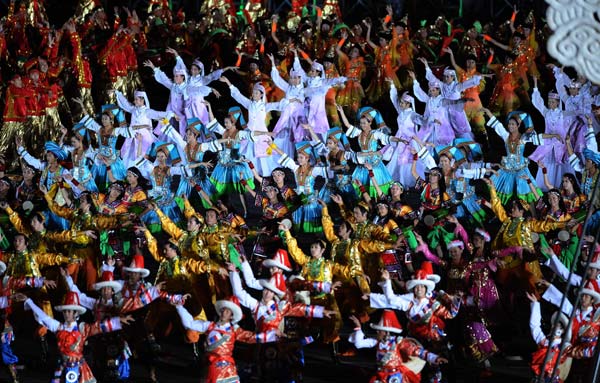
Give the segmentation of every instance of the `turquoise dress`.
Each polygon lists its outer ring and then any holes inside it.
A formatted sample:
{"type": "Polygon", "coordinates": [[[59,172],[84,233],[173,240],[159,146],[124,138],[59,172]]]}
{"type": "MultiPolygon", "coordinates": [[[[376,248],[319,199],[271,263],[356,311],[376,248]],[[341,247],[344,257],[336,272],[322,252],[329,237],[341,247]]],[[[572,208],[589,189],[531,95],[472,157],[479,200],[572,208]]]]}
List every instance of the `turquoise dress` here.
{"type": "MultiPolygon", "coordinates": [[[[210,177],[210,179],[216,191],[216,196],[219,197],[225,194],[235,193],[242,194],[246,192],[245,186],[241,183],[243,179],[251,189],[254,189],[254,176],[248,164],[241,159],[240,151],[243,143],[247,143],[248,146],[253,146],[255,141],[251,131],[247,130],[242,130],[237,132],[235,139],[232,139],[230,144],[216,143],[212,147],[217,149],[217,163],[210,177]]],[[[208,126],[209,130],[223,135],[225,131],[224,127],[213,119],[208,126]]]]}
{"type": "MultiPolygon", "coordinates": [[[[369,170],[364,166],[367,162],[371,165],[374,175],[374,177],[382,192],[386,195],[392,181],[392,177],[383,162],[383,156],[380,150],[380,143],[384,145],[389,145],[391,137],[379,130],[372,130],[367,137],[365,142],[360,137],[362,131],[358,128],[351,126],[346,133],[347,137],[352,138],[358,137],[359,141],[360,152],[356,152],[357,165],[352,175],[352,179],[361,181],[371,197],[377,198],[378,194],[376,189],[372,184],[369,175],[369,170]]],[[[359,196],[361,195],[358,186],[354,185],[356,191],[359,196]]]]}
{"type": "MultiPolygon", "coordinates": [[[[505,142],[507,155],[502,158],[501,167],[497,175],[493,175],[491,179],[495,186],[498,196],[504,205],[514,196],[524,200],[529,203],[534,202],[537,200],[534,194],[529,187],[527,180],[530,180],[536,186],[536,182],[528,168],[529,160],[523,155],[526,143],[533,143],[539,146],[543,139],[540,133],[539,135],[529,133],[521,136],[519,142],[509,142],[509,133],[502,124],[494,116],[488,121],[487,125],[493,128],[496,132],[505,142]],[[526,178],[521,178],[524,174],[526,178]]],[[[541,195],[541,190],[538,190],[541,195]]]]}
{"type": "Polygon", "coordinates": [[[124,180],[126,175],[126,169],[121,159],[119,150],[116,148],[118,136],[131,137],[133,132],[128,128],[113,128],[111,135],[105,135],[102,127],[91,117],[85,116],[80,122],[89,130],[94,131],[97,138],[98,149],[95,152],[94,162],[91,168],[91,172],[97,186],[102,192],[106,191],[107,185],[111,183],[107,176],[107,166],[101,158],[107,158],[113,177],[118,180],[124,180]]]}

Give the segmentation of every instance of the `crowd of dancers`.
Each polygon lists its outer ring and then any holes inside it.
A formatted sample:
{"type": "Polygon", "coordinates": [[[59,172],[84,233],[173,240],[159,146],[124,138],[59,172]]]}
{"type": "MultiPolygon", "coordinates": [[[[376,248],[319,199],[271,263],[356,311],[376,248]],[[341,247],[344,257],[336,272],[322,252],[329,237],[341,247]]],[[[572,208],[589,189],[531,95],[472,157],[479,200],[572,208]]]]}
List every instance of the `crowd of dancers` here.
{"type": "Polygon", "coordinates": [[[314,2],[294,0],[285,12],[277,15],[259,0],[236,6],[231,0],[205,0],[198,15],[187,15],[164,1],[151,1],[147,9],[105,8],[98,1],[78,0],[74,14],[60,26],[48,18],[43,1],[11,0],[0,24],[0,56],[4,110],[0,135],[0,232],[3,326],[1,341],[2,359],[15,383],[19,380],[19,358],[12,350],[13,335],[35,320],[41,363],[48,363],[48,340],[56,340],[60,356],[52,382],[127,381],[131,362],[146,365],[153,383],[161,377],[155,368],[162,340],[173,331],[190,344],[208,382],[239,382],[234,351],[236,342],[257,343],[255,353],[244,360],[250,374],[266,381],[300,381],[310,342],[328,344],[334,363],[353,358],[357,348],[377,348],[372,382],[453,382],[458,364],[472,366],[483,380],[492,375],[492,360],[514,354],[507,333],[529,339],[531,375],[544,382],[586,382],[600,328],[600,247],[593,236],[600,223],[596,187],[600,163],[596,134],[600,128],[600,88],[553,61],[544,49],[549,29],[533,11],[515,9],[509,21],[494,20],[484,24],[467,17],[412,21],[398,9],[383,5],[366,18],[342,14],[337,0],[314,2]],[[354,328],[349,338],[339,334],[344,326],[354,328]]]}

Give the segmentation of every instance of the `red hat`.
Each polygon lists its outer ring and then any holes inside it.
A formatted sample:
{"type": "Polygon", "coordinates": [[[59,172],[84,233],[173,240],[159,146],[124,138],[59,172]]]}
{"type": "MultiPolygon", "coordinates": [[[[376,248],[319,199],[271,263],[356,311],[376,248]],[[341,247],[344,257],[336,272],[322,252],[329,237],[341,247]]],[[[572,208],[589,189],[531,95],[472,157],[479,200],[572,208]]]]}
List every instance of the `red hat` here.
{"type": "Polygon", "coordinates": [[[589,281],[585,283],[584,287],[581,291],[581,295],[582,294],[590,295],[593,298],[594,302],[592,303],[597,304],[600,302],[600,293],[596,291],[594,284],[589,281]]]}
{"type": "Polygon", "coordinates": [[[427,293],[430,293],[434,289],[435,285],[440,279],[439,275],[433,274],[433,268],[431,262],[427,261],[424,261],[421,266],[421,269],[417,271],[415,279],[409,280],[407,284],[407,288],[410,292],[413,288],[418,285],[424,285],[427,289],[427,293]]]}
{"type": "Polygon", "coordinates": [[[135,254],[137,255],[134,255],[131,262],[130,267],[123,267],[123,270],[130,272],[137,272],[141,274],[142,278],[147,277],[150,273],[150,271],[144,267],[144,259],[142,255],[138,254],[135,254]]]}
{"type": "Polygon", "coordinates": [[[370,324],[371,328],[378,330],[396,333],[400,334],[403,330],[394,311],[390,310],[384,310],[380,320],[378,324],[370,324]]]}
{"type": "Polygon", "coordinates": [[[262,264],[266,267],[277,267],[283,270],[288,272],[292,270],[291,264],[289,260],[288,252],[283,249],[278,249],[274,255],[272,259],[265,260],[262,264]]]}
{"type": "Polygon", "coordinates": [[[226,308],[232,311],[233,314],[232,323],[236,323],[240,321],[243,316],[238,297],[232,296],[225,300],[218,300],[215,304],[216,311],[220,314],[222,309],[226,308]]]}
{"type": "Polygon", "coordinates": [[[272,276],[270,280],[259,280],[260,285],[264,288],[268,289],[274,292],[280,299],[284,297],[286,293],[287,289],[284,277],[281,273],[277,273],[272,276]]]}
{"type": "Polygon", "coordinates": [[[86,313],[86,308],[80,305],[80,302],[78,293],[74,291],[68,291],[65,296],[64,300],[63,305],[55,306],[55,310],[58,311],[73,310],[81,314],[86,313]]]}
{"type": "Polygon", "coordinates": [[[111,287],[115,293],[118,293],[121,289],[122,288],[121,284],[114,280],[114,276],[112,271],[106,270],[102,272],[102,274],[100,282],[94,284],[94,289],[96,290],[100,290],[104,287],[111,287]]]}

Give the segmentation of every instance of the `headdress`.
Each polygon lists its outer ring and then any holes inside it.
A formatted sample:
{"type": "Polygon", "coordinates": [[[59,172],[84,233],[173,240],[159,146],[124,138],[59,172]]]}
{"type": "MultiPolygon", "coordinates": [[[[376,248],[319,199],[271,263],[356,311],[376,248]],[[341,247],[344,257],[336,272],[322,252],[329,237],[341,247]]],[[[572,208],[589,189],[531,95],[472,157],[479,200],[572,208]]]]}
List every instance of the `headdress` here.
{"type": "Polygon", "coordinates": [[[215,308],[219,315],[224,308],[230,309],[233,315],[231,322],[234,324],[238,323],[243,317],[243,315],[238,298],[232,295],[229,299],[225,300],[219,300],[215,302],[215,308]]]}
{"type": "Polygon", "coordinates": [[[145,101],[145,107],[150,108],[150,105],[146,92],[141,90],[136,90],[134,93],[134,97],[139,97],[144,99],[145,101]]]}
{"type": "Polygon", "coordinates": [[[399,334],[403,331],[402,327],[394,311],[385,309],[383,312],[380,321],[376,324],[371,323],[370,325],[372,329],[383,331],[399,334]]]}
{"type": "Polygon", "coordinates": [[[62,305],[56,306],[53,308],[57,311],[74,310],[80,315],[86,312],[86,308],[81,306],[79,296],[77,292],[73,291],[68,291],[66,294],[62,305]]]}
{"type": "Polygon", "coordinates": [[[292,270],[291,264],[289,260],[288,252],[283,249],[278,249],[274,254],[273,258],[265,260],[263,263],[263,266],[268,267],[277,267],[283,270],[288,272],[292,270]]]}
{"type": "Polygon", "coordinates": [[[136,272],[141,274],[142,278],[146,277],[150,274],[149,270],[145,268],[144,262],[144,258],[141,254],[137,254],[132,257],[132,259],[131,263],[129,267],[123,267],[123,271],[124,270],[128,272],[136,272]]]}

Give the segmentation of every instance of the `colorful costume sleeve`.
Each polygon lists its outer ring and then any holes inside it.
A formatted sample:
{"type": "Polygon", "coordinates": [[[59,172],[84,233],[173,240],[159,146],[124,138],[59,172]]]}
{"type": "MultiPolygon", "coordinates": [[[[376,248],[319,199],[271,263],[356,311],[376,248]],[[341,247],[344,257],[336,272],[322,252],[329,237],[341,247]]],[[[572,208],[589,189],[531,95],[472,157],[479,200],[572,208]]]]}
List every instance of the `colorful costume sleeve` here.
{"type": "Polygon", "coordinates": [[[74,243],[80,245],[86,245],[90,243],[91,238],[87,236],[84,232],[73,230],[67,230],[59,232],[47,232],[42,236],[51,243],[53,242],[58,243],[74,243]]]}
{"type": "Polygon", "coordinates": [[[503,141],[507,140],[509,136],[509,133],[501,122],[494,116],[488,121],[486,125],[489,127],[493,128],[497,134],[501,137],[503,141]]]}
{"type": "Polygon", "coordinates": [[[44,198],[45,198],[49,208],[52,212],[60,217],[64,218],[70,221],[73,220],[74,210],[65,206],[62,207],[56,204],[54,197],[58,191],[58,184],[54,183],[48,192],[44,194],[44,198]]]}
{"type": "Polygon", "coordinates": [[[290,255],[293,259],[298,265],[303,266],[307,264],[310,258],[304,254],[304,252],[298,247],[296,239],[293,237],[289,231],[285,232],[286,239],[286,243],[290,255]]]}
{"type": "Polygon", "coordinates": [[[312,305],[308,305],[301,303],[295,303],[285,302],[281,311],[283,316],[301,317],[312,318],[323,318],[324,310],[323,306],[312,305]]]}
{"type": "Polygon", "coordinates": [[[239,342],[251,344],[260,343],[268,343],[277,341],[277,336],[275,330],[271,330],[266,332],[258,333],[240,328],[239,326],[236,326],[235,332],[236,334],[236,341],[239,342]]]}
{"type": "Polygon", "coordinates": [[[332,243],[338,241],[339,239],[335,233],[334,230],[334,225],[328,211],[328,209],[325,205],[322,210],[322,221],[323,231],[328,242],[332,243]]]}
{"type": "Polygon", "coordinates": [[[203,259],[199,260],[193,259],[187,259],[182,262],[184,267],[188,272],[188,273],[200,275],[199,274],[209,273],[213,270],[218,270],[220,266],[217,262],[209,259],[203,259]]]}
{"type": "Polygon", "coordinates": [[[31,231],[26,228],[23,224],[21,219],[18,214],[9,207],[7,207],[6,212],[9,216],[10,221],[17,231],[18,232],[22,234],[29,235],[31,234],[31,231]]]}
{"type": "Polygon", "coordinates": [[[490,190],[489,188],[491,200],[492,210],[501,222],[504,222],[509,219],[503,206],[502,205],[500,200],[497,195],[495,187],[491,186],[490,185],[490,190]]]}
{"type": "Polygon", "coordinates": [[[119,317],[114,317],[102,321],[98,321],[94,323],[90,324],[86,323],[84,324],[80,324],[80,328],[83,327],[83,332],[84,337],[89,337],[103,333],[107,333],[117,331],[122,329],[120,319],[119,317]]]}
{"type": "Polygon", "coordinates": [[[46,253],[34,253],[35,260],[40,266],[44,265],[48,266],[59,265],[63,263],[67,263],[70,261],[69,258],[64,256],[60,254],[46,253]]]}
{"type": "Polygon", "coordinates": [[[184,235],[184,231],[180,229],[177,225],[158,208],[155,209],[155,210],[161,222],[162,229],[175,239],[178,240],[184,235]]]}
{"type": "Polygon", "coordinates": [[[163,259],[160,255],[158,249],[157,241],[156,240],[152,235],[149,230],[144,230],[144,234],[147,241],[147,246],[148,250],[152,256],[157,262],[161,262],[163,259]]]}

